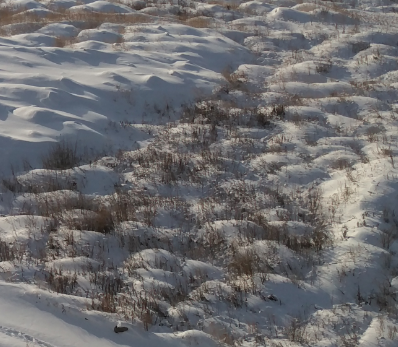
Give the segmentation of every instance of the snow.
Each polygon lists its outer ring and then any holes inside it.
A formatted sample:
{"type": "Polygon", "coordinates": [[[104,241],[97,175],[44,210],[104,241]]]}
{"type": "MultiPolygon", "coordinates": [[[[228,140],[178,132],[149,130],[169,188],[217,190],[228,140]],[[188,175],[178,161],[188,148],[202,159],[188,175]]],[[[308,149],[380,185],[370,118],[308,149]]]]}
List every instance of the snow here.
{"type": "Polygon", "coordinates": [[[18,285],[2,283],[0,290],[1,295],[0,304],[3,312],[8,312],[0,318],[0,339],[2,346],[32,346],[37,347],[70,346],[82,347],[88,344],[94,344],[101,347],[120,346],[130,346],[132,341],[138,344],[148,343],[152,345],[161,344],[165,346],[182,346],[181,342],[160,337],[153,334],[149,337],[142,330],[130,326],[130,330],[123,334],[116,335],[112,329],[107,329],[107,321],[106,317],[77,309],[76,304],[79,305],[78,300],[72,300],[51,295],[39,289],[33,288],[29,285],[18,285]]]}
{"type": "Polygon", "coordinates": [[[104,346],[241,346],[392,347],[398,344],[397,296],[398,282],[397,156],[398,66],[397,6],[386,0],[353,2],[271,0],[267,1],[141,1],[10,0],[1,4],[0,43],[0,235],[0,346],[31,347],[104,346]],[[115,334],[114,325],[127,327],[129,331],[115,334]]]}

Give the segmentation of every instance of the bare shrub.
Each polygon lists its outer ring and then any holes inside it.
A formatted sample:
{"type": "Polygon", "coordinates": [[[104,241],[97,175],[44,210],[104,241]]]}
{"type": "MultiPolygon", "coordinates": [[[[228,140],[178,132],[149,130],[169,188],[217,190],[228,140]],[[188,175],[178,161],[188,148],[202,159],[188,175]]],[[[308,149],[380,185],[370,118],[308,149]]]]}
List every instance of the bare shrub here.
{"type": "Polygon", "coordinates": [[[332,63],[330,59],[329,61],[325,63],[321,63],[317,64],[316,68],[316,72],[319,73],[329,73],[332,67],[332,63]]]}
{"type": "Polygon", "coordinates": [[[59,190],[65,189],[74,190],[76,189],[76,184],[70,176],[63,175],[59,175],[55,172],[47,171],[49,172],[41,172],[36,174],[32,174],[30,178],[22,179],[14,175],[9,178],[4,178],[2,181],[4,187],[14,193],[26,193],[37,194],[45,192],[53,192],[59,190]]]}
{"type": "Polygon", "coordinates": [[[228,66],[228,67],[224,69],[221,73],[228,83],[227,87],[229,91],[230,90],[240,90],[244,89],[244,84],[247,80],[247,76],[244,71],[232,72],[232,68],[228,66]]]}
{"type": "Polygon", "coordinates": [[[120,223],[126,221],[131,221],[136,220],[136,211],[138,207],[148,199],[144,196],[140,196],[139,192],[126,192],[121,190],[117,190],[107,201],[112,212],[112,217],[116,223],[120,223]]]}
{"type": "Polygon", "coordinates": [[[317,146],[318,142],[316,137],[315,134],[307,134],[304,138],[305,143],[309,146],[317,146]]]}
{"type": "Polygon", "coordinates": [[[282,104],[277,104],[273,106],[270,114],[271,116],[280,119],[284,119],[285,115],[285,106],[282,104]]]}
{"type": "Polygon", "coordinates": [[[14,176],[10,178],[4,178],[2,179],[2,183],[3,187],[10,191],[14,193],[19,193],[23,191],[23,185],[21,184],[16,176],[14,176]]]}
{"type": "Polygon", "coordinates": [[[141,319],[143,323],[144,327],[145,330],[148,331],[150,326],[153,324],[153,315],[149,309],[148,309],[141,315],[141,319]]]}
{"type": "Polygon", "coordinates": [[[280,172],[283,167],[286,166],[286,163],[282,162],[270,162],[267,164],[266,171],[269,174],[277,174],[275,173],[280,172]]]}
{"type": "Polygon", "coordinates": [[[271,123],[271,118],[269,114],[259,109],[257,109],[256,116],[256,121],[259,126],[266,128],[270,127],[271,123]]]}
{"type": "Polygon", "coordinates": [[[17,256],[15,249],[7,242],[0,240],[0,262],[5,261],[13,261],[17,256]]]}
{"type": "Polygon", "coordinates": [[[382,131],[379,127],[375,126],[371,126],[373,127],[369,127],[366,131],[367,138],[369,142],[376,142],[378,139],[378,133],[379,135],[382,131]]]}
{"type": "Polygon", "coordinates": [[[380,148],[379,150],[382,155],[388,157],[392,157],[393,155],[393,150],[390,148],[380,148]]]}
{"type": "Polygon", "coordinates": [[[363,146],[358,141],[354,141],[350,143],[349,142],[349,147],[351,148],[353,152],[359,156],[362,163],[368,163],[369,161],[369,159],[363,151],[362,148],[363,146]]]}
{"type": "Polygon", "coordinates": [[[57,223],[61,222],[71,229],[80,230],[88,230],[106,234],[114,231],[116,223],[114,219],[121,216],[116,214],[117,210],[113,205],[109,205],[104,201],[87,196],[83,194],[74,195],[66,194],[54,194],[35,195],[32,200],[34,208],[39,215],[53,218],[57,223]]]}
{"type": "Polygon", "coordinates": [[[207,333],[212,336],[215,340],[228,346],[234,346],[235,344],[235,338],[230,330],[226,327],[219,324],[212,323],[207,327],[206,332],[207,333]]]}
{"type": "Polygon", "coordinates": [[[115,295],[111,293],[104,293],[106,294],[101,294],[99,297],[99,303],[96,307],[94,306],[95,309],[100,311],[112,313],[118,312],[117,311],[115,300],[115,295]]]}
{"type": "Polygon", "coordinates": [[[54,46],[56,47],[63,48],[63,47],[71,45],[75,43],[76,41],[76,39],[72,37],[61,36],[57,36],[54,40],[54,46]]]}
{"type": "Polygon", "coordinates": [[[378,290],[375,294],[375,299],[378,306],[381,311],[386,311],[395,314],[397,313],[396,305],[397,295],[396,291],[394,289],[389,281],[384,281],[384,282],[380,284],[378,290]]]}
{"type": "Polygon", "coordinates": [[[268,272],[264,270],[265,264],[262,264],[262,261],[260,257],[255,251],[251,249],[246,249],[248,250],[240,251],[238,250],[234,251],[231,259],[229,263],[229,271],[237,276],[247,275],[252,277],[257,272],[268,272]]]}
{"type": "Polygon", "coordinates": [[[52,268],[45,277],[50,289],[58,293],[67,294],[71,294],[77,286],[77,277],[76,273],[72,275],[68,274],[63,274],[61,270],[59,270],[52,268]]]}
{"type": "Polygon", "coordinates": [[[195,123],[196,120],[201,120],[205,124],[210,124],[221,125],[230,119],[230,116],[227,111],[222,107],[221,103],[215,101],[207,100],[196,103],[193,107],[185,106],[182,115],[182,120],[186,122],[195,123]]]}
{"type": "Polygon", "coordinates": [[[305,324],[301,319],[297,318],[292,318],[289,323],[288,323],[284,329],[284,332],[289,341],[294,342],[300,343],[307,344],[311,341],[308,340],[308,334],[306,330],[306,326],[305,324]]]}
{"type": "Polygon", "coordinates": [[[263,127],[266,128],[270,127],[272,121],[278,120],[282,120],[284,119],[286,114],[285,111],[285,105],[283,104],[274,104],[273,106],[266,108],[256,108],[254,113],[252,114],[254,115],[258,125],[263,127]]]}
{"type": "Polygon", "coordinates": [[[81,156],[78,154],[77,143],[73,144],[69,142],[64,139],[52,145],[46,154],[42,158],[42,165],[44,169],[53,170],[64,170],[72,168],[78,166],[81,161],[81,156]]]}
{"type": "Polygon", "coordinates": [[[349,160],[345,158],[338,158],[338,159],[334,161],[331,165],[331,168],[341,170],[346,169],[350,167],[351,167],[351,165],[349,160]]]}
{"type": "Polygon", "coordinates": [[[305,199],[305,206],[308,210],[308,213],[305,219],[311,223],[315,223],[315,224],[319,221],[323,219],[323,203],[322,205],[323,197],[323,193],[322,191],[319,187],[313,186],[312,187],[308,189],[308,192],[305,199]]]}
{"type": "Polygon", "coordinates": [[[380,231],[379,235],[381,244],[384,249],[388,250],[394,241],[398,238],[398,234],[396,228],[394,227],[388,228],[390,229],[380,231]]]}
{"type": "Polygon", "coordinates": [[[20,9],[14,8],[16,7],[9,6],[5,5],[7,6],[3,6],[0,8],[0,12],[1,24],[4,25],[12,23],[15,20],[14,17],[16,13],[24,11],[24,8],[20,9]]]}
{"type": "Polygon", "coordinates": [[[396,340],[397,338],[397,336],[398,330],[396,326],[389,326],[391,325],[387,326],[388,330],[388,338],[392,340],[396,340]]]}
{"type": "Polygon", "coordinates": [[[93,231],[106,234],[111,232],[115,229],[115,225],[112,214],[110,209],[103,205],[98,208],[97,211],[83,211],[76,216],[73,213],[69,216],[63,216],[64,222],[69,228],[79,230],[86,230],[93,231]]]}
{"type": "Polygon", "coordinates": [[[295,112],[296,113],[292,114],[289,120],[290,121],[294,123],[295,125],[299,127],[305,124],[306,119],[301,115],[299,113],[295,112]]]}
{"type": "Polygon", "coordinates": [[[105,312],[115,313],[117,310],[117,295],[121,292],[125,285],[122,279],[118,273],[111,272],[98,269],[96,270],[92,268],[89,271],[89,279],[90,285],[96,289],[96,293],[92,297],[91,309],[97,310],[105,312]]]}
{"type": "Polygon", "coordinates": [[[46,217],[55,217],[59,219],[66,211],[75,209],[78,210],[88,210],[92,211],[98,208],[98,205],[92,197],[88,197],[83,194],[69,194],[62,192],[59,194],[55,193],[51,194],[46,194],[42,195],[36,194],[32,197],[32,202],[38,215],[46,217]]]}

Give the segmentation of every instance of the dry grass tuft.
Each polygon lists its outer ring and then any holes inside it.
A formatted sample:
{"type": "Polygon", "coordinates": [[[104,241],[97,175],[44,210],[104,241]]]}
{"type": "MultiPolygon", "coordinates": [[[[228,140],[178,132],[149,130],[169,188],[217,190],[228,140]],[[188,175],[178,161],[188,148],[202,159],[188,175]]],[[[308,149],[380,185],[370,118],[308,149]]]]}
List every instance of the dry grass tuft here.
{"type": "Polygon", "coordinates": [[[187,19],[185,22],[186,25],[197,28],[210,28],[212,24],[212,19],[208,17],[200,16],[199,17],[195,17],[187,19]]]}
{"type": "Polygon", "coordinates": [[[59,36],[55,38],[54,42],[54,46],[56,47],[63,48],[63,47],[73,45],[76,41],[77,40],[73,37],[69,37],[59,36]]]}
{"type": "MultiPolygon", "coordinates": [[[[56,23],[64,21],[72,21],[82,22],[85,29],[97,28],[99,26],[104,23],[111,23],[131,25],[142,23],[149,23],[153,22],[152,17],[147,15],[134,13],[130,14],[107,13],[103,13],[84,11],[71,11],[67,10],[63,11],[51,12],[44,16],[40,16],[24,11],[21,12],[11,8],[3,7],[0,11],[1,25],[4,26],[12,24],[16,24],[31,23],[32,25],[40,23],[42,26],[51,23],[56,23]]],[[[58,44],[62,44],[63,39],[58,40],[58,44]]],[[[6,35],[6,30],[2,30],[2,34],[6,35]]]]}

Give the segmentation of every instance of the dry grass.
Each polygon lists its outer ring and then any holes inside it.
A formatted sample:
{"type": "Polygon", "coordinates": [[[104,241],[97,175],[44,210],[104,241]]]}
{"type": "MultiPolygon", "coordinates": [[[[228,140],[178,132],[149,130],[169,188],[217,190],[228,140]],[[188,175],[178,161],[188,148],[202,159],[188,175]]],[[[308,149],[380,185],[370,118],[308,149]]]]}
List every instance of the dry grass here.
{"type": "Polygon", "coordinates": [[[46,154],[42,156],[42,164],[44,169],[51,170],[64,170],[72,168],[78,165],[81,160],[81,158],[78,153],[77,143],[72,143],[62,140],[60,142],[53,144],[46,154]]]}
{"type": "Polygon", "coordinates": [[[198,16],[200,17],[195,17],[187,19],[185,22],[186,25],[197,28],[210,28],[212,24],[213,20],[211,18],[202,16],[198,16]]]}
{"type": "Polygon", "coordinates": [[[221,74],[225,79],[228,83],[228,88],[231,90],[239,90],[245,89],[245,83],[247,80],[247,76],[245,72],[243,71],[232,72],[231,68],[228,65],[221,73],[221,74]]]}
{"type": "Polygon", "coordinates": [[[318,7],[317,4],[311,3],[303,3],[296,9],[302,12],[310,12],[314,10],[318,7]]]}
{"type": "MultiPolygon", "coordinates": [[[[82,22],[85,29],[95,28],[104,23],[113,23],[129,25],[143,23],[150,23],[154,21],[150,16],[135,13],[129,14],[107,13],[103,13],[83,11],[72,11],[66,10],[49,13],[45,16],[40,16],[27,12],[13,9],[9,7],[3,7],[0,11],[0,25],[5,26],[5,25],[16,24],[29,23],[33,25],[39,23],[43,25],[65,21],[75,21],[82,22]]],[[[63,40],[63,39],[58,40],[58,44],[61,45],[63,40]]],[[[2,30],[3,34],[5,34],[7,30],[2,30]]]]}
{"type": "Polygon", "coordinates": [[[221,0],[211,0],[206,3],[211,4],[222,6],[228,10],[235,10],[239,7],[240,3],[238,1],[234,2],[228,2],[221,0]]]}
{"type": "Polygon", "coordinates": [[[338,170],[342,170],[351,167],[351,164],[349,160],[345,158],[338,158],[331,164],[331,168],[338,170]]]}
{"type": "Polygon", "coordinates": [[[75,42],[76,44],[76,38],[72,37],[69,37],[59,36],[55,38],[54,45],[56,47],[62,48],[66,46],[73,45],[75,42]]]}

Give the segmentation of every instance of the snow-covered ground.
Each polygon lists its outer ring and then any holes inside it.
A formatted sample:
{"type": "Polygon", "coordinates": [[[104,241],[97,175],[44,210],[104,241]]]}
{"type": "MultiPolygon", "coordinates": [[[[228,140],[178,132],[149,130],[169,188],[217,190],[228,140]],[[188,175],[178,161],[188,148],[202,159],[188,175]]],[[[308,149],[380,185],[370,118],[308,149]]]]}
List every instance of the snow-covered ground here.
{"type": "Polygon", "coordinates": [[[171,1],[11,0],[0,3],[0,346],[30,347],[103,346],[251,346],[398,347],[398,6],[391,0],[331,2],[282,0],[278,1],[171,1]],[[114,325],[128,326],[128,331],[116,335],[114,325]]]}

